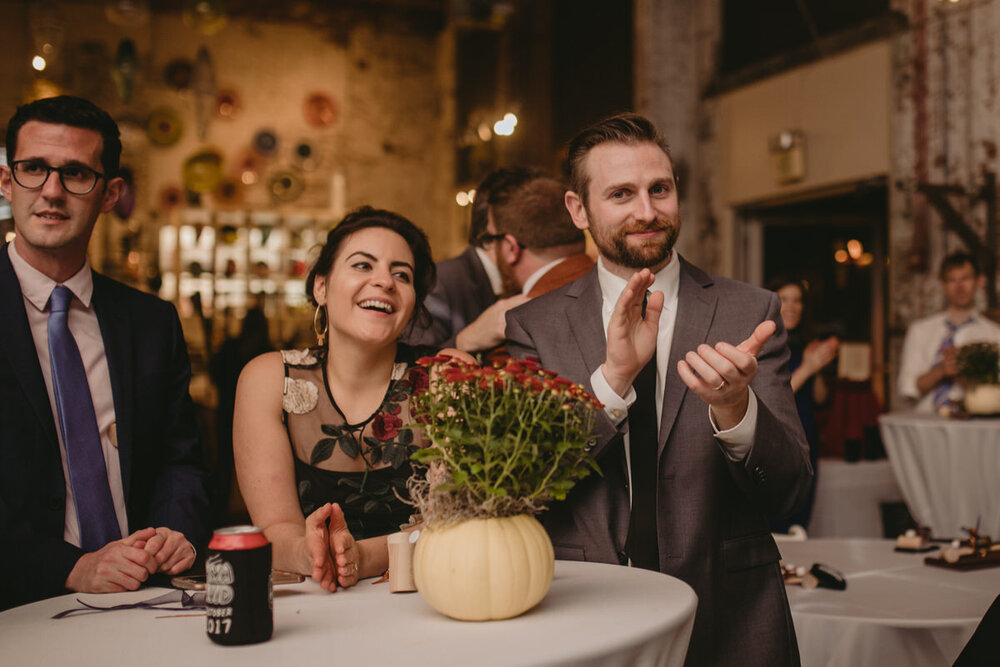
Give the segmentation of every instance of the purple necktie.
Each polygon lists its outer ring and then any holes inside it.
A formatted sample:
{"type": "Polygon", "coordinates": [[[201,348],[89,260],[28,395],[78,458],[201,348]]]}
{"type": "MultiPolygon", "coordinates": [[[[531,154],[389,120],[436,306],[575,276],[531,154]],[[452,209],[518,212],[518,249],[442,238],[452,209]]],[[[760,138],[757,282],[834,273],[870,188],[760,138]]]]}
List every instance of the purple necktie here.
{"type": "Polygon", "coordinates": [[[95,551],[121,536],[110,489],[97,421],[86,373],[78,347],[68,326],[68,313],[73,294],[66,286],[60,285],[54,288],[50,298],[50,313],[47,326],[52,380],[60,427],[66,452],[71,485],[79,521],[81,548],[87,552],[95,551]]]}
{"type": "MultiPolygon", "coordinates": [[[[973,318],[971,317],[960,323],[955,324],[948,320],[945,320],[947,334],[940,344],[935,356],[935,365],[942,360],[945,349],[955,346],[955,335],[959,329],[973,322],[973,318]]],[[[951,379],[946,379],[939,385],[934,394],[933,403],[936,408],[950,405],[951,401],[950,397],[950,393],[954,383],[951,379]]]]}

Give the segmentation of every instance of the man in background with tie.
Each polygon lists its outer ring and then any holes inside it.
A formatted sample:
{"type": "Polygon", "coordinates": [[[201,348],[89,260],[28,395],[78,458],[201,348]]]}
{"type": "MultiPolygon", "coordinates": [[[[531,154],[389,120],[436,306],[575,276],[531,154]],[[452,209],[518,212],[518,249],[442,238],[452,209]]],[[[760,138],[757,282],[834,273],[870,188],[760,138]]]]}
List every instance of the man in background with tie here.
{"type": "Polygon", "coordinates": [[[683,260],[673,249],[681,224],[670,149],[649,120],[635,114],[623,114],[603,120],[578,134],[569,147],[571,183],[564,200],[578,228],[589,229],[600,254],[596,268],[583,277],[507,313],[508,350],[516,357],[537,356],[542,366],[589,388],[605,406],[591,452],[603,472],[578,482],[565,501],[554,503],[543,519],[558,558],[625,564],[674,575],[691,585],[699,599],[687,661],[691,665],[794,665],[800,661],[775,544],[764,515],[788,516],[806,497],[811,479],[808,449],[789,384],[788,353],[777,294],[707,273],[683,260]]]}
{"type": "Polygon", "coordinates": [[[957,357],[958,349],[963,345],[976,342],[1000,343],[1000,326],[976,311],[976,296],[985,281],[976,258],[967,252],[955,252],[943,258],[939,274],[946,303],[945,310],[912,323],[907,330],[902,351],[898,384],[900,394],[914,405],[916,410],[923,412],[949,411],[955,382],[958,372],[957,357]]]}
{"type": "Polygon", "coordinates": [[[0,249],[0,544],[0,609],[71,591],[112,592],[135,589],[153,573],[176,574],[190,567],[207,534],[207,505],[193,407],[188,392],[190,366],[178,317],[172,305],[92,272],[86,252],[98,215],[112,210],[124,186],[118,174],[121,146],[117,125],[108,114],[86,100],[62,95],[21,106],[9,122],[6,136],[7,166],[0,166],[0,188],[12,207],[16,237],[0,249]]]}

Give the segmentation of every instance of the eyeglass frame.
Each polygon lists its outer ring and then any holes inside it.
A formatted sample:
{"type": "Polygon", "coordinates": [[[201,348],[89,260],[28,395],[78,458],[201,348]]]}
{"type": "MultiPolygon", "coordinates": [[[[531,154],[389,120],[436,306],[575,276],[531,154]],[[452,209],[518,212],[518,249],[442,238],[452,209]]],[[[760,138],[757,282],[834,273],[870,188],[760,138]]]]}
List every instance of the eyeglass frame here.
{"type": "Polygon", "coordinates": [[[485,244],[504,240],[508,238],[508,236],[513,239],[514,244],[520,249],[524,249],[525,247],[522,243],[510,234],[503,233],[491,234],[485,231],[476,238],[476,245],[482,248],[485,244]]]}
{"type": "Polygon", "coordinates": [[[56,167],[35,159],[13,160],[8,166],[14,181],[21,187],[27,190],[40,190],[45,186],[53,171],[57,172],[60,185],[67,193],[79,196],[84,196],[92,193],[101,179],[109,180],[106,175],[82,164],[73,164],[56,167]],[[90,188],[84,192],[74,192],[67,187],[63,178],[63,169],[80,169],[91,172],[95,177],[94,181],[90,188]],[[46,176],[38,186],[27,186],[20,181],[17,176],[17,166],[26,163],[35,165],[46,169],[46,176]]]}

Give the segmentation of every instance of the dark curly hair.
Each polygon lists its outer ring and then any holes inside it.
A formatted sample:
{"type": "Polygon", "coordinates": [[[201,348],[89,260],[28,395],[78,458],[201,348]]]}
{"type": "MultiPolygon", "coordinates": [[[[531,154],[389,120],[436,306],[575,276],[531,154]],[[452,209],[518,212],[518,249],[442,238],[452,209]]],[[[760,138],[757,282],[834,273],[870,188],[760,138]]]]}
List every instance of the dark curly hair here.
{"type": "Polygon", "coordinates": [[[428,240],[424,232],[412,222],[401,215],[388,211],[365,206],[347,214],[341,221],[328,232],[326,240],[317,259],[306,280],[305,289],[309,301],[314,305],[318,305],[313,294],[313,288],[317,276],[327,276],[331,272],[335,258],[344,240],[357,231],[369,228],[384,228],[399,234],[406,242],[414,256],[414,271],[413,282],[416,298],[411,325],[418,321],[427,322],[431,319],[424,303],[425,297],[433,288],[436,281],[436,270],[428,240]]]}

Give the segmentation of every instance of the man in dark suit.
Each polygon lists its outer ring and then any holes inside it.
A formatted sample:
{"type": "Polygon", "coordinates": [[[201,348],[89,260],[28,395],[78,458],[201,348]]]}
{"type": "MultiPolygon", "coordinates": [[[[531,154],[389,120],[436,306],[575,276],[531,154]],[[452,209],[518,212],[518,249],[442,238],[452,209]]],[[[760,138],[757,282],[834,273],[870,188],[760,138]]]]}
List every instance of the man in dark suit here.
{"type": "Polygon", "coordinates": [[[490,230],[491,203],[506,196],[516,187],[543,174],[540,170],[520,167],[505,167],[490,173],[479,185],[474,198],[468,248],[459,256],[436,263],[437,278],[435,287],[424,301],[432,321],[428,323],[415,323],[411,332],[405,336],[408,344],[440,347],[453,347],[472,353],[490,350],[502,342],[506,311],[526,300],[521,294],[498,299],[503,287],[494,257],[495,231],[490,230]]]}
{"type": "Polygon", "coordinates": [[[496,233],[494,247],[497,265],[503,281],[503,295],[521,293],[533,298],[581,277],[593,267],[594,261],[585,252],[586,247],[584,232],[576,227],[563,202],[565,187],[559,180],[545,176],[540,176],[513,189],[510,194],[491,206],[491,225],[496,233]]]}
{"type": "Polygon", "coordinates": [[[630,564],[678,576],[692,586],[700,599],[686,663],[693,665],[797,665],[798,651],[775,546],[764,515],[787,515],[805,498],[811,479],[807,445],[797,417],[787,371],[788,353],[775,294],[705,272],[681,259],[672,248],[681,227],[672,164],[666,143],[646,118],[624,113],[583,130],[570,145],[571,189],[564,199],[577,227],[590,230],[599,252],[598,266],[586,276],[508,313],[507,344],[514,357],[537,356],[544,367],[589,387],[605,405],[592,451],[603,472],[579,482],[564,502],[554,504],[543,519],[559,558],[630,564]]]}
{"type": "Polygon", "coordinates": [[[111,210],[122,190],[122,179],[117,176],[121,149],[118,128],[109,115],[86,100],[65,96],[40,100],[20,107],[9,122],[6,140],[8,166],[0,166],[0,188],[12,206],[16,238],[0,249],[0,454],[0,566],[5,575],[0,583],[0,608],[64,593],[134,590],[153,573],[176,574],[190,567],[206,536],[207,506],[193,408],[188,392],[190,366],[177,314],[172,305],[90,271],[86,250],[98,215],[111,210]]]}

